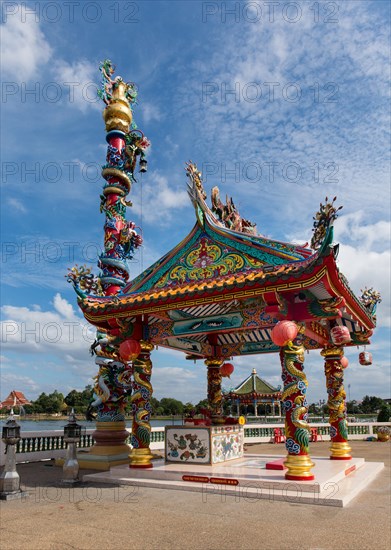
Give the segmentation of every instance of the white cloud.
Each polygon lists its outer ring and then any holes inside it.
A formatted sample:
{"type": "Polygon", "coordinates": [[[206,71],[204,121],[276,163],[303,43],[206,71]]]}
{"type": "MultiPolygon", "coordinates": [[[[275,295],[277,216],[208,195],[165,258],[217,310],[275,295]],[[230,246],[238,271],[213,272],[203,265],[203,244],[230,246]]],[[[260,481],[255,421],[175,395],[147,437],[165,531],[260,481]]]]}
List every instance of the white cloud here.
{"type": "Polygon", "coordinates": [[[7,198],[7,202],[10,207],[23,214],[27,213],[27,210],[23,203],[18,199],[10,197],[11,198],[7,198]]]}
{"type": "Polygon", "coordinates": [[[340,250],[338,258],[338,264],[341,270],[347,278],[352,289],[356,295],[361,295],[360,290],[366,286],[373,288],[381,293],[382,300],[377,309],[377,316],[378,326],[391,326],[391,319],[390,272],[391,260],[390,245],[391,223],[382,219],[372,224],[365,223],[365,214],[362,210],[338,218],[335,224],[335,241],[341,241],[340,250]]]}
{"type": "Polygon", "coordinates": [[[176,186],[168,181],[167,177],[162,175],[157,172],[152,172],[148,174],[147,183],[143,183],[142,188],[142,198],[141,195],[141,186],[136,188],[133,195],[134,201],[134,211],[140,215],[142,207],[143,217],[148,223],[152,222],[156,225],[166,225],[173,222],[173,214],[177,215],[177,211],[190,206],[190,202],[186,189],[184,185],[176,186]]]}
{"type": "Polygon", "coordinates": [[[12,372],[8,372],[2,375],[2,385],[7,386],[7,388],[11,388],[10,391],[6,390],[7,395],[13,390],[22,391],[28,399],[31,398],[31,393],[34,392],[35,393],[39,391],[40,385],[34,380],[30,377],[25,376],[12,372]]]}
{"type": "Polygon", "coordinates": [[[76,315],[71,304],[70,304],[58,294],[54,298],[54,311],[40,311],[33,308],[4,305],[1,309],[4,319],[1,323],[1,331],[2,347],[4,352],[11,351],[28,356],[32,353],[56,357],[63,362],[64,353],[68,353],[71,348],[73,356],[88,360],[88,349],[95,338],[95,329],[85,321],[76,315]]]}
{"type": "Polygon", "coordinates": [[[162,114],[159,109],[155,104],[143,101],[139,111],[140,112],[143,119],[146,124],[150,123],[152,121],[160,121],[162,118],[162,114]]]}
{"type": "Polygon", "coordinates": [[[75,317],[75,313],[73,307],[67,300],[63,299],[59,293],[57,293],[54,298],[53,304],[56,311],[63,317],[67,319],[74,319],[75,317]]]}
{"type": "Polygon", "coordinates": [[[91,107],[102,111],[102,103],[97,96],[97,90],[96,79],[97,75],[96,66],[84,59],[70,63],[60,59],[54,63],[53,69],[53,75],[59,85],[66,90],[65,96],[68,103],[74,106],[83,112],[85,112],[91,107]]]}
{"type": "Polygon", "coordinates": [[[30,80],[34,75],[36,78],[52,56],[52,49],[46,39],[34,17],[26,17],[23,22],[20,12],[21,5],[15,5],[18,9],[14,16],[8,16],[6,22],[1,25],[1,47],[2,71],[5,77],[10,78],[17,82],[30,80]]]}

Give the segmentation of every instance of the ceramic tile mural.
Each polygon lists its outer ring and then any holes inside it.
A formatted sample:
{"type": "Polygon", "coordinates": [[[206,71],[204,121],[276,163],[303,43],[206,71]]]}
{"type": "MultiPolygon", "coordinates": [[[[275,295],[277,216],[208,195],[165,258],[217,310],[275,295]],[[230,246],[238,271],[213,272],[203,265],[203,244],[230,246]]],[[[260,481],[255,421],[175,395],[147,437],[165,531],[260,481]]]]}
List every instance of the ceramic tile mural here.
{"type": "Polygon", "coordinates": [[[195,428],[171,427],[166,429],[166,438],[165,457],[167,461],[185,463],[210,463],[210,431],[206,428],[195,428]]]}
{"type": "Polygon", "coordinates": [[[243,455],[243,431],[236,431],[232,432],[217,434],[212,436],[212,463],[217,463],[242,457],[243,455]]]}

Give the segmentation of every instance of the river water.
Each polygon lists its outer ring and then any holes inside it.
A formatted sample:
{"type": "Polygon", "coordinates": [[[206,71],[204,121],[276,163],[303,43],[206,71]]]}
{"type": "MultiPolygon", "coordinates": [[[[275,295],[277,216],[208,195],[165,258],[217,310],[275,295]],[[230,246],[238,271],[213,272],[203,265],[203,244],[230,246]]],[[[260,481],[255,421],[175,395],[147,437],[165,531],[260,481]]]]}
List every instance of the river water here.
{"type": "MultiPolygon", "coordinates": [[[[41,431],[62,430],[67,423],[66,419],[58,420],[26,420],[16,417],[17,422],[21,428],[21,432],[41,431]]],[[[177,419],[155,420],[151,420],[151,427],[162,427],[168,425],[178,425],[183,423],[182,419],[176,418],[177,419]]],[[[95,422],[90,422],[83,420],[78,420],[78,423],[84,427],[88,428],[95,429],[95,422]]],[[[126,420],[126,428],[131,428],[132,422],[131,420],[126,420]]],[[[6,421],[6,419],[0,419],[0,428],[2,428],[6,421]]]]}

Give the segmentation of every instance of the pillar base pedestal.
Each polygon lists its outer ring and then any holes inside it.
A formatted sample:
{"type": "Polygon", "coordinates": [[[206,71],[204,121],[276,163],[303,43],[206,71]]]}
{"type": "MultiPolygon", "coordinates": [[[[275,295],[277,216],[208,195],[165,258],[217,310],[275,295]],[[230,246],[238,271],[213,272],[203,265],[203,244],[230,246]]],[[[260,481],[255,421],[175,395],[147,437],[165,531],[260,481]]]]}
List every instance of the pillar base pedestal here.
{"type": "Polygon", "coordinates": [[[145,448],[133,448],[129,456],[130,462],[129,468],[152,468],[153,466],[151,460],[153,459],[153,455],[151,452],[149,447],[145,448]]]}
{"type": "MultiPolygon", "coordinates": [[[[83,450],[79,450],[77,453],[77,459],[80,469],[90,469],[100,471],[108,471],[114,466],[129,464],[129,452],[131,448],[127,446],[126,452],[115,454],[96,454],[83,450]]],[[[54,460],[56,466],[63,466],[65,459],[63,458],[58,458],[54,460]]]]}
{"type": "Polygon", "coordinates": [[[351,448],[348,443],[349,442],[332,442],[330,449],[331,454],[330,456],[330,460],[351,460],[352,456],[350,455],[351,449],[351,448]]]}
{"type": "Polygon", "coordinates": [[[288,454],[286,460],[284,461],[284,465],[288,470],[285,475],[285,479],[289,480],[298,481],[309,481],[314,480],[314,474],[310,471],[314,464],[311,460],[309,455],[292,455],[288,454]]]}
{"type": "MultiPolygon", "coordinates": [[[[96,429],[92,434],[95,441],[94,445],[87,451],[79,449],[77,453],[77,458],[80,468],[84,468],[98,470],[108,470],[113,466],[124,464],[129,464],[129,454],[131,447],[125,443],[130,434],[126,429],[125,421],[105,422],[96,421],[96,429]]],[[[62,465],[64,461],[63,459],[56,459],[56,465],[62,465]]]]}

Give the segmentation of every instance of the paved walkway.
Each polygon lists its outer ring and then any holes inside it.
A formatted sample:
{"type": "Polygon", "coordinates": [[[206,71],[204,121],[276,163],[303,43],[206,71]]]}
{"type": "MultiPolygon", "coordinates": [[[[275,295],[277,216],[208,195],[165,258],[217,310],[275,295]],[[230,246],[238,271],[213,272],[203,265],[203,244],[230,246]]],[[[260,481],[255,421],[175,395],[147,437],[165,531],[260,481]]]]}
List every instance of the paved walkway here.
{"type": "MultiPolygon", "coordinates": [[[[1,502],[0,527],[0,550],[53,550],[66,549],[123,550],[127,549],[144,550],[154,549],[165,550],[181,549],[186,550],[262,550],[298,549],[325,550],[385,550],[390,548],[390,485],[391,443],[352,441],[353,455],[363,457],[368,461],[384,462],[386,467],[369,487],[344,509],[339,508],[233,497],[159,489],[82,485],[76,488],[63,488],[58,485],[62,471],[48,462],[18,465],[23,487],[31,493],[28,500],[1,502]]],[[[267,454],[285,454],[283,445],[248,445],[248,452],[267,454]]],[[[311,445],[311,456],[328,456],[329,442],[320,442],[311,445]]],[[[82,474],[92,471],[83,469],[82,474]]]]}

